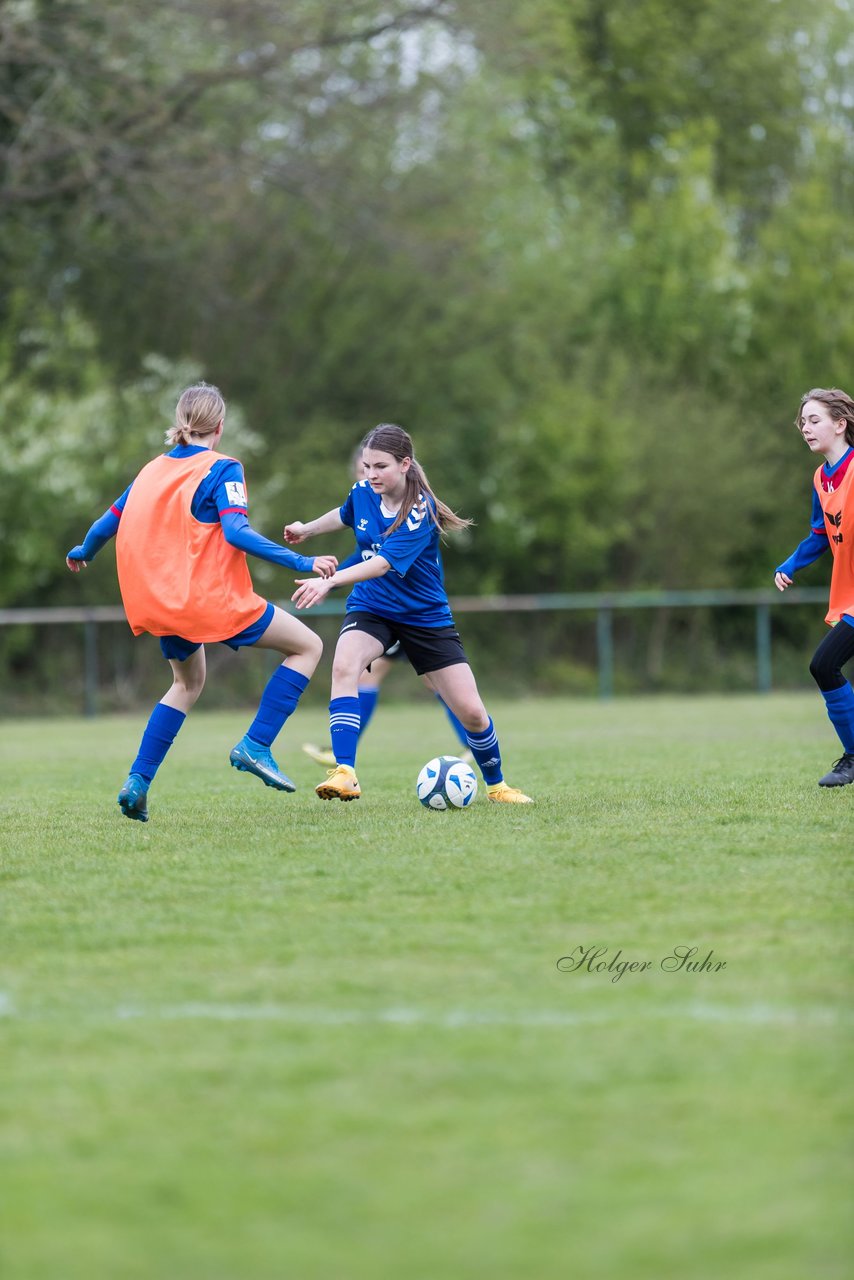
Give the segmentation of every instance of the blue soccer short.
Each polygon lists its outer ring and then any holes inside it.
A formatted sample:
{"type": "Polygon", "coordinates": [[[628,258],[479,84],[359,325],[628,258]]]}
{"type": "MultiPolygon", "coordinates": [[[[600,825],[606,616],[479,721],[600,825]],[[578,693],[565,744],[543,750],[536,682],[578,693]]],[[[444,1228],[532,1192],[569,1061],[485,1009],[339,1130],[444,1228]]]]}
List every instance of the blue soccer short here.
{"type": "MultiPolygon", "coordinates": [[[[258,620],[236,635],[221,642],[236,650],[242,647],[254,645],[263,635],[271,623],[276,607],[269,601],[265,610],[258,620]]],[[[166,659],[182,662],[186,660],[201,647],[201,643],[189,641],[181,637],[172,635],[159,638],[161,650],[166,659]]]]}

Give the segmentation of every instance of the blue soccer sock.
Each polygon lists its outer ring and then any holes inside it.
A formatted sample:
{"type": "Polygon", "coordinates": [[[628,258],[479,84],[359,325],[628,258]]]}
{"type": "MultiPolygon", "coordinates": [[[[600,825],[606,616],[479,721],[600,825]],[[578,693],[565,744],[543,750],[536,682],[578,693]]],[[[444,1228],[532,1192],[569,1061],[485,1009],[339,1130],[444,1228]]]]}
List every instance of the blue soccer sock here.
{"type": "Polygon", "coordinates": [[[360,722],[359,737],[364,733],[375,710],[379,696],[379,688],[375,686],[359,686],[358,695],[360,722]]]}
{"type": "Polygon", "coordinates": [[[331,744],[337,763],[355,767],[355,759],[360,730],[359,697],[339,697],[331,700],[329,706],[331,744]]]}
{"type": "Polygon", "coordinates": [[[467,732],[466,740],[482,773],[485,783],[489,786],[494,785],[503,781],[499,744],[491,717],[486,730],[481,733],[467,732]]]}
{"type": "Polygon", "coordinates": [[[135,759],[129,772],[138,774],[148,782],[152,780],[163,761],[186,717],[185,713],[163,703],[159,702],[153,710],[146,727],[135,759]]]}
{"type": "Polygon", "coordinates": [[[456,735],[458,740],[464,747],[469,746],[468,737],[468,732],[454,713],[441,697],[438,693],[435,696],[445,710],[448,719],[456,735]]]}
{"type": "Polygon", "coordinates": [[[822,692],[829,718],[840,739],[845,754],[854,752],[854,689],[850,683],[846,682],[843,686],[837,689],[822,692]]]}
{"type": "Polygon", "coordinates": [[[245,735],[259,746],[270,747],[286,721],[296,708],[299,699],[309,682],[308,677],[282,664],[277,668],[264,689],[256,716],[245,735]]]}

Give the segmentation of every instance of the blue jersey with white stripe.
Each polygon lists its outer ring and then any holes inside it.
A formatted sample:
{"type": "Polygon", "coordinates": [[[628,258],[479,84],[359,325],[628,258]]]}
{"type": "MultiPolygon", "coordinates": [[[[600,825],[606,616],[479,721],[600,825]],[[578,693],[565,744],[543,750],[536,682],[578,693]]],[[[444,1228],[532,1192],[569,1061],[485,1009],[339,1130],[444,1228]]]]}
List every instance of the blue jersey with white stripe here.
{"type": "Polygon", "coordinates": [[[391,569],[381,577],[355,584],[346,602],[347,612],[366,611],[391,620],[429,628],[454,625],[445,589],[439,542],[439,529],[422,498],[403,523],[388,537],[388,532],[398,513],[388,512],[366,480],[356,482],[339,511],[342,522],[353,529],[362,560],[367,560],[379,553],[389,562],[391,569]]]}

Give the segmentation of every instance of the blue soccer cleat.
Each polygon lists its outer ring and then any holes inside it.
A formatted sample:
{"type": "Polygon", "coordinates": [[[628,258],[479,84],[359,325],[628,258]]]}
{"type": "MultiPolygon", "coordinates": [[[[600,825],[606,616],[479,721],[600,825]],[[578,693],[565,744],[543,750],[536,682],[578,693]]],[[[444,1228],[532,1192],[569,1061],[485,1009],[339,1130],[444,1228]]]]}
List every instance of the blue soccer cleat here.
{"type": "Polygon", "coordinates": [[[147,805],[147,792],[150,784],[139,774],[131,773],[120,791],[117,800],[123,814],[127,818],[144,822],[149,820],[147,805]]]}
{"type": "Polygon", "coordinates": [[[293,792],[297,789],[295,783],[281,772],[268,747],[261,746],[245,735],[237,745],[231,750],[229,759],[232,766],[241,771],[249,772],[260,778],[266,785],[285,792],[293,792]]]}

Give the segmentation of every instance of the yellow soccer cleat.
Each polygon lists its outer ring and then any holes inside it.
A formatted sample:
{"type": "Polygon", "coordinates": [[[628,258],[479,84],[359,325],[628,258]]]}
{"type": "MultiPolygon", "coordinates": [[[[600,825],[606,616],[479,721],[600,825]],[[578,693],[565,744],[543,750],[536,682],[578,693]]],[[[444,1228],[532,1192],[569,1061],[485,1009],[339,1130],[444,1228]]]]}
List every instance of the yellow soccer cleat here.
{"type": "Polygon", "coordinates": [[[346,765],[339,765],[335,768],[329,770],[326,782],[320,784],[315,788],[316,794],[324,800],[337,799],[344,801],[360,799],[361,792],[354,768],[346,765]]]}
{"type": "Polygon", "coordinates": [[[490,801],[499,803],[528,804],[534,803],[533,799],[523,793],[520,789],[512,787],[503,781],[487,787],[487,794],[490,801]]]}
{"type": "Polygon", "coordinates": [[[302,745],[302,751],[316,763],[327,768],[335,768],[337,763],[331,747],[323,748],[310,743],[306,743],[302,745]]]}

